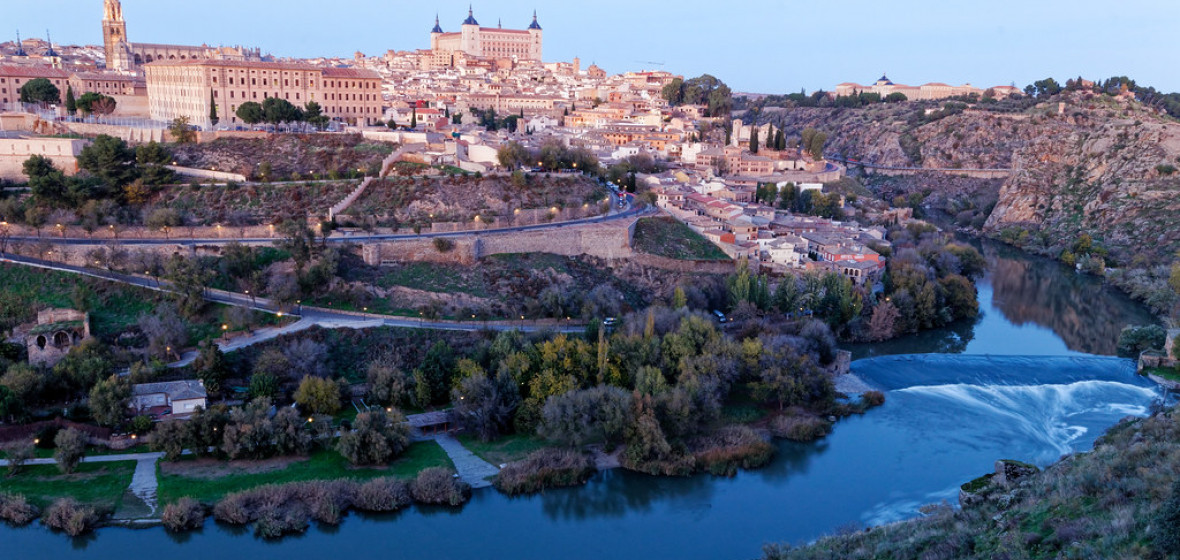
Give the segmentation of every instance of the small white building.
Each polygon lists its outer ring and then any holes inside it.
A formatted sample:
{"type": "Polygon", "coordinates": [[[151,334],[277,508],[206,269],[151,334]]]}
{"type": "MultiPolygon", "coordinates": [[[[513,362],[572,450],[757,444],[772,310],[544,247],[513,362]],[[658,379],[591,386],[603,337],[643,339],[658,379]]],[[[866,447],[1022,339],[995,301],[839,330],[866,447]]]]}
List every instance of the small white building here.
{"type": "Polygon", "coordinates": [[[807,241],[801,238],[793,235],[786,235],[778,237],[764,245],[764,253],[767,260],[772,263],[792,267],[799,266],[807,249],[807,241]]]}
{"type": "Polygon", "coordinates": [[[156,415],[190,415],[199,407],[204,409],[207,405],[207,392],[201,380],[186,380],[181,381],[141,384],[133,385],[132,390],[131,408],[138,414],[149,413],[156,415]]]}

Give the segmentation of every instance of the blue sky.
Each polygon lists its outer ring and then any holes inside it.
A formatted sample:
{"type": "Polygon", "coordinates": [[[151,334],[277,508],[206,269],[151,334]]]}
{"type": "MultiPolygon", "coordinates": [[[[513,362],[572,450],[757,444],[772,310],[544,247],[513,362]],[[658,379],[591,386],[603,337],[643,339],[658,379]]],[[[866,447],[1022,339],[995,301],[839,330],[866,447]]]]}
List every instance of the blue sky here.
{"type": "MultiPolygon", "coordinates": [[[[982,86],[1016,84],[1021,87],[1044,76],[1102,78],[1124,74],[1165,91],[1180,91],[1180,73],[1166,54],[1178,52],[1173,28],[1180,15],[1180,2],[1169,0],[991,0],[987,2],[956,0],[761,0],[653,2],[602,0],[593,3],[498,0],[475,3],[475,15],[484,26],[525,27],[535,7],[546,34],[545,61],[582,59],[585,66],[594,61],[609,72],[660,68],[690,76],[711,72],[739,91],[778,93],[832,88],[843,81],[869,83],[885,72],[898,83],[917,84],[934,81],[982,86]]],[[[131,41],[166,43],[257,46],[278,56],[350,55],[356,50],[371,54],[428,47],[428,35],[437,10],[447,31],[455,31],[466,16],[468,1],[407,2],[400,0],[123,0],[131,41]]],[[[100,44],[102,0],[39,0],[30,2],[5,2],[0,20],[7,24],[0,34],[43,37],[49,27],[56,43],[100,44]]]]}

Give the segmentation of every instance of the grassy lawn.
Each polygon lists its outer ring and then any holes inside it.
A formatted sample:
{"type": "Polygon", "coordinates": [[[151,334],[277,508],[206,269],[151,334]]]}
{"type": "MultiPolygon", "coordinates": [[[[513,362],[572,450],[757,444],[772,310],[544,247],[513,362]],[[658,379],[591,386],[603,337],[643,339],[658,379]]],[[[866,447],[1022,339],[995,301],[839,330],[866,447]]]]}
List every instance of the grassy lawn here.
{"type": "Polygon", "coordinates": [[[265,485],[316,480],[366,480],[383,477],[410,478],[426,468],[439,466],[452,467],[452,463],[439,445],[432,441],[413,443],[402,456],[386,468],[354,468],[337,452],[329,450],[317,452],[307,459],[292,464],[280,470],[260,473],[232,474],[210,479],[167,474],[159,470],[160,485],[158,494],[162,503],[169,503],[186,496],[195,498],[206,503],[215,503],[228,494],[265,485]]]}
{"type": "Polygon", "coordinates": [[[1180,372],[1172,368],[1155,367],[1153,368],[1145,368],[1142,373],[1144,375],[1154,375],[1170,381],[1180,382],[1180,372]]]}
{"type": "Polygon", "coordinates": [[[553,447],[553,445],[537,437],[517,434],[507,436],[492,442],[483,442],[476,436],[469,434],[460,434],[457,438],[467,449],[486,461],[495,465],[521,460],[534,451],[548,447],[553,447]]]}
{"type": "Polygon", "coordinates": [[[422,262],[418,262],[400,266],[389,270],[377,280],[377,285],[384,288],[397,286],[439,293],[464,293],[486,298],[486,291],[478,270],[473,268],[422,262]]]}
{"type": "Polygon", "coordinates": [[[72,497],[83,503],[99,505],[115,509],[124,492],[130,484],[136,464],[133,460],[107,463],[81,463],[74,474],[62,475],[55,465],[26,466],[16,477],[0,477],[0,491],[22,495],[41,508],[60,497],[72,497]]]}
{"type": "Polygon", "coordinates": [[[730,260],[722,250],[699,234],[677,220],[665,218],[645,218],[638,221],[634,236],[634,247],[638,251],[664,257],[682,260],[730,260]]]}

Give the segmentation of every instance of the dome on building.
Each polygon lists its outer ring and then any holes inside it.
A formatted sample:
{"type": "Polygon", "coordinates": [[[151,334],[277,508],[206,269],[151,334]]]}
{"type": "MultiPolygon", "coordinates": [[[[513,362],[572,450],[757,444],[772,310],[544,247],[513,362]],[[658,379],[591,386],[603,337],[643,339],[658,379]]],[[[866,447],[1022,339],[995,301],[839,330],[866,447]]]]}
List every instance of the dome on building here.
{"type": "Polygon", "coordinates": [[[463,23],[463,25],[473,25],[477,26],[479,25],[478,21],[474,18],[473,13],[473,8],[469,5],[469,15],[467,19],[463,23]]]}
{"type": "Polygon", "coordinates": [[[883,74],[881,78],[876,82],[876,85],[894,85],[892,81],[886,76],[888,75],[883,74]]]}
{"type": "Polygon", "coordinates": [[[540,30],[542,29],[538,22],[537,17],[536,11],[535,10],[532,22],[527,29],[534,30],[540,30]]]}

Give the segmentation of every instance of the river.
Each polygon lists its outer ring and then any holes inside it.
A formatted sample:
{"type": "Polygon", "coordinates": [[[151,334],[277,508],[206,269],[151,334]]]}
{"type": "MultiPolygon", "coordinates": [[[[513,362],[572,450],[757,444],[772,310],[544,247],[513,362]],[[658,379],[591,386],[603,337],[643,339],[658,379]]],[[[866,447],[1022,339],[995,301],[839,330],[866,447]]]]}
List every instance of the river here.
{"type": "Polygon", "coordinates": [[[981,318],[949,328],[878,345],[855,347],[854,372],[887,391],[886,405],[840,422],[832,436],[815,444],[778,443],[779,454],[769,467],[732,477],[657,478],[618,470],[598,474],[586,487],[545,492],[538,496],[510,498],[491,490],[477,491],[469,504],[459,511],[417,507],[391,516],[350,515],[340,527],[313,528],[307,535],[270,542],[212,522],[201,532],[173,537],[161,529],[105,529],[88,538],[71,540],[36,526],[23,529],[0,528],[0,540],[7,557],[117,559],[150,555],[171,560],[225,558],[315,559],[376,557],[401,559],[518,558],[523,559],[756,558],[764,542],[805,542],[838,529],[893,521],[917,515],[920,505],[956,500],[958,485],[990,470],[995,460],[1007,457],[1046,465],[1068,452],[1088,449],[1104,430],[1126,415],[1145,415],[1160,391],[1135,374],[1132,362],[1111,357],[1119,330],[1126,324],[1151,322],[1153,317],[1124,297],[1051,261],[1026,256],[989,244],[984,246],[990,273],[979,282],[981,318]]]}

